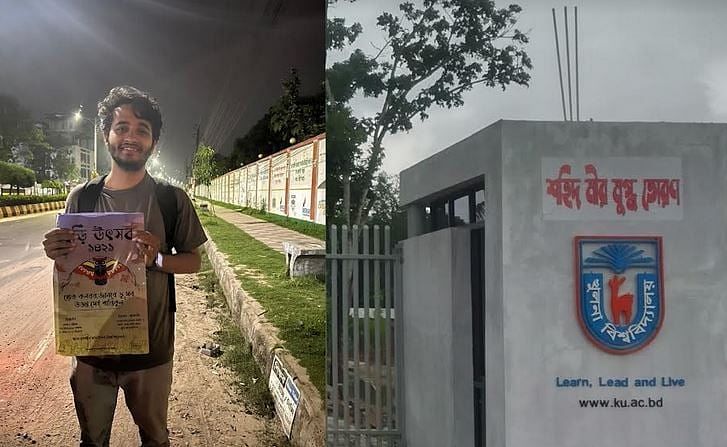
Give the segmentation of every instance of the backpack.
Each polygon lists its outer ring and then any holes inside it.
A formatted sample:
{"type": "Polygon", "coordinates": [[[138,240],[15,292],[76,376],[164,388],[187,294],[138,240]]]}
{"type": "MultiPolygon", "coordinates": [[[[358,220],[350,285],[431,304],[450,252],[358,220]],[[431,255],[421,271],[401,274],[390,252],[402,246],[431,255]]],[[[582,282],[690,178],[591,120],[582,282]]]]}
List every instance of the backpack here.
{"type": "MultiPolygon", "coordinates": [[[[160,208],[164,224],[165,234],[168,250],[166,254],[171,254],[171,251],[175,246],[174,236],[176,228],[177,208],[177,200],[174,187],[165,181],[153,179],[155,184],[155,191],[158,204],[160,208]]],[[[103,188],[106,175],[87,181],[83,188],[80,192],[78,200],[78,213],[94,212],[94,208],[103,188]]],[[[176,298],[174,276],[172,273],[168,273],[168,278],[170,305],[170,312],[176,312],[176,298]]]]}

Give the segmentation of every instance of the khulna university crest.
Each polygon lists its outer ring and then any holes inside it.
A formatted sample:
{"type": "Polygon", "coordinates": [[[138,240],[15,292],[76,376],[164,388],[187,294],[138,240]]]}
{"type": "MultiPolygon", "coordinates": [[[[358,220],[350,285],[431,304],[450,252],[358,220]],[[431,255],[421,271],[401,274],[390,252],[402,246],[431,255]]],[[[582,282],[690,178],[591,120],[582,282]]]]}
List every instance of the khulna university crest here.
{"type": "Polygon", "coordinates": [[[641,349],[653,340],[660,329],[664,316],[664,292],[662,250],[662,238],[655,236],[626,236],[622,237],[600,236],[577,236],[575,240],[576,290],[576,304],[579,321],[587,337],[599,348],[612,354],[627,354],[641,349]]]}

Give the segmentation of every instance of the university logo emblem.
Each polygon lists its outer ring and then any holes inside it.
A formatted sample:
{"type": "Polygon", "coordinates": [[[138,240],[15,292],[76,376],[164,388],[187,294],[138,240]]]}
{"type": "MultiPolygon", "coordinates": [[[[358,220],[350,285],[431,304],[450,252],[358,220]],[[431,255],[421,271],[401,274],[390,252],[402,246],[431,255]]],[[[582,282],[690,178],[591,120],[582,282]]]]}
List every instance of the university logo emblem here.
{"type": "Polygon", "coordinates": [[[586,335],[597,347],[614,354],[627,354],[643,348],[657,335],[664,317],[664,292],[662,250],[662,237],[623,237],[579,236],[575,238],[576,282],[576,304],[580,323],[586,335]]]}

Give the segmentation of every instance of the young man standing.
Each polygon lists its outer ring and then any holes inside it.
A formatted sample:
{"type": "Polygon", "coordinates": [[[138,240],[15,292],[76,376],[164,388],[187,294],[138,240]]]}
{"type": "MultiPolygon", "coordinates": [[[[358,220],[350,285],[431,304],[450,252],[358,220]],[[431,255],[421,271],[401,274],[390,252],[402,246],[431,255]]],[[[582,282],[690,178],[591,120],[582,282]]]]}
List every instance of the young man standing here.
{"type": "MultiPolygon", "coordinates": [[[[167,411],[172,379],[172,363],[174,343],[174,296],[169,274],[198,272],[201,260],[198,247],[206,241],[206,236],[189,198],[183,190],[165,185],[176,200],[175,223],[170,227],[162,210],[169,198],[146,171],[145,166],[159,139],[162,121],[157,102],[146,93],[130,86],[114,87],[98,107],[98,114],[107,148],[112,158],[111,171],[100,183],[90,209],[82,204],[88,201],[89,185],[80,185],[68,195],[66,213],[87,211],[100,212],[143,212],[145,216],[145,231],[136,232],[133,236],[147,264],[147,293],[150,354],[136,355],[73,357],[70,381],[81,432],[81,446],[108,446],[118,390],[123,388],[127,405],[140,433],[142,446],[168,446],[167,411]],[[166,241],[168,228],[173,228],[172,241],[166,241]],[[176,253],[172,254],[172,243],[176,253]]],[[[46,255],[52,259],[68,254],[74,247],[73,231],[56,228],[45,234],[43,243],[46,255]]]]}

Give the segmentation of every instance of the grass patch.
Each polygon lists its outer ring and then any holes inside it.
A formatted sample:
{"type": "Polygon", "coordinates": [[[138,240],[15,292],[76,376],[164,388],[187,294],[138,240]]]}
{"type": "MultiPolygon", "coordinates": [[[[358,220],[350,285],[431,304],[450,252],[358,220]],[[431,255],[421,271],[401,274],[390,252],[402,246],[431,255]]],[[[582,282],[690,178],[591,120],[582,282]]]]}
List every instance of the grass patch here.
{"type": "Polygon", "coordinates": [[[311,380],[323,398],[325,391],[325,380],[324,376],[326,323],[325,284],[317,279],[308,277],[291,279],[287,277],[284,256],[266,246],[235,226],[200,209],[197,214],[220,251],[227,255],[229,264],[234,269],[243,289],[256,299],[266,311],[266,317],[279,331],[284,347],[292,353],[306,369],[311,380]]]}
{"type": "MultiPolygon", "coordinates": [[[[221,329],[214,334],[214,341],[220,345],[223,353],[220,358],[222,365],[233,371],[238,379],[233,383],[247,409],[259,415],[270,418],[275,416],[273,400],[267,385],[267,381],[263,375],[252,354],[250,345],[244,339],[239,329],[229,316],[228,312],[218,312],[217,316],[221,329]]],[[[201,287],[206,293],[207,300],[206,304],[208,308],[226,309],[225,297],[207,257],[203,255],[202,270],[198,275],[201,287]]]]}
{"type": "Polygon", "coordinates": [[[210,202],[214,205],[237,211],[275,224],[288,229],[322,240],[326,240],[326,226],[312,222],[305,221],[259,210],[254,208],[240,206],[208,199],[203,199],[210,202]]]}

